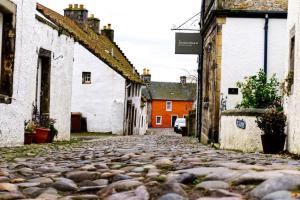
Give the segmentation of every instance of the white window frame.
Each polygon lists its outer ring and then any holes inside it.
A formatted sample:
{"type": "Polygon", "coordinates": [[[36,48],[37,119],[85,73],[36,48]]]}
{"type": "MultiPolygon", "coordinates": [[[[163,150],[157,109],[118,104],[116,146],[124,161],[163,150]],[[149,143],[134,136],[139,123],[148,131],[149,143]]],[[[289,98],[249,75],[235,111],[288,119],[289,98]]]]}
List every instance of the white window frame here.
{"type": "Polygon", "coordinates": [[[162,125],[162,116],[156,116],[156,125],[162,125]],[[160,118],[160,123],[158,123],[158,118],[160,118]]]}
{"type": "Polygon", "coordinates": [[[82,72],[82,84],[91,84],[91,72],[82,72]],[[89,77],[87,80],[87,75],[89,75],[89,77]]]}
{"type": "Polygon", "coordinates": [[[166,101],[166,111],[172,111],[172,101],[166,101]],[[168,109],[168,103],[170,103],[170,107],[168,109]]]}

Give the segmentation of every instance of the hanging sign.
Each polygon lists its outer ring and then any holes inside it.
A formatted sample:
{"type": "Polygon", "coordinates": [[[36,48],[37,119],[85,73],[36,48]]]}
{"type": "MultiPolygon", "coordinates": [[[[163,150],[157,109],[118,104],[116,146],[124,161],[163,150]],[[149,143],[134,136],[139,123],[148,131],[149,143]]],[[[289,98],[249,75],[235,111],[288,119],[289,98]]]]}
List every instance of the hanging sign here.
{"type": "Polygon", "coordinates": [[[201,51],[201,37],[200,33],[176,33],[175,36],[175,54],[195,54],[199,55],[201,51]]]}

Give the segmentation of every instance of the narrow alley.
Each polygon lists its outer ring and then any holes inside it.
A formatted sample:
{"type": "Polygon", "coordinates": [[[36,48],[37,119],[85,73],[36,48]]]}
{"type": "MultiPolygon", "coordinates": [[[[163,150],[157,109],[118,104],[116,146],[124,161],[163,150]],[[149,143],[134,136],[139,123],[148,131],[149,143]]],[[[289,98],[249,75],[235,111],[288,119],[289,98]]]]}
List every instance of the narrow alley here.
{"type": "Polygon", "coordinates": [[[300,185],[300,161],[278,155],[274,156],[256,153],[248,154],[230,151],[217,150],[200,144],[194,139],[176,134],[170,129],[158,129],[154,131],[150,129],[150,134],[143,136],[132,136],[128,137],[120,136],[96,137],[92,140],[87,140],[72,146],[63,146],[59,148],[50,148],[46,145],[41,147],[48,153],[38,156],[31,155],[15,158],[12,161],[0,162],[0,199],[99,199],[116,200],[120,199],[135,200],[159,199],[164,200],[197,199],[201,200],[210,199],[230,200],[247,199],[290,199],[299,197],[296,190],[300,185]]]}

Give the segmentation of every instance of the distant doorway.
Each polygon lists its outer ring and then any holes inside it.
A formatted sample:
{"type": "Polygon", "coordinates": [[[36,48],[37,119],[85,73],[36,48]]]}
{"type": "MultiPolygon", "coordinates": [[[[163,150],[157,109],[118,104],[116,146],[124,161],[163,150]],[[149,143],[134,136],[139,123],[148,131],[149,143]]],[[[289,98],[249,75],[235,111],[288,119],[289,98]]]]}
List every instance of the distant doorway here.
{"type": "Polygon", "coordinates": [[[174,127],[175,122],[178,117],[177,115],[175,116],[176,115],[172,116],[171,120],[172,124],[172,127],[174,127]]]}

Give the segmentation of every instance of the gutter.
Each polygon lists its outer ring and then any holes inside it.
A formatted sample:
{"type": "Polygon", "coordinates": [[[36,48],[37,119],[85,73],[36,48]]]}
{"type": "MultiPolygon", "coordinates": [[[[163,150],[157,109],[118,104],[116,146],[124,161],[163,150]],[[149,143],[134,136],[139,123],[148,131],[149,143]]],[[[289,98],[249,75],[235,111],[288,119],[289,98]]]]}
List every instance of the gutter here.
{"type": "Polygon", "coordinates": [[[266,75],[267,78],[268,66],[268,46],[269,30],[269,16],[267,13],[265,16],[264,36],[264,72],[266,75]]]}

